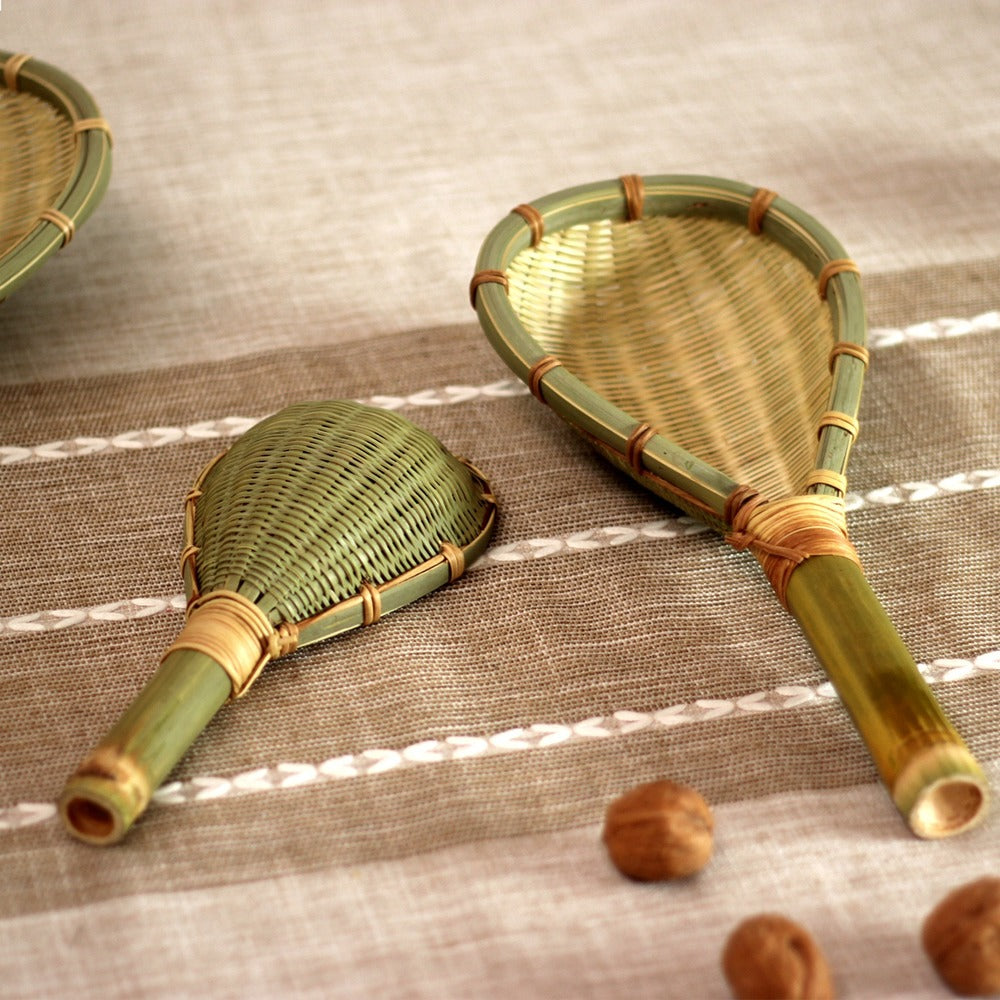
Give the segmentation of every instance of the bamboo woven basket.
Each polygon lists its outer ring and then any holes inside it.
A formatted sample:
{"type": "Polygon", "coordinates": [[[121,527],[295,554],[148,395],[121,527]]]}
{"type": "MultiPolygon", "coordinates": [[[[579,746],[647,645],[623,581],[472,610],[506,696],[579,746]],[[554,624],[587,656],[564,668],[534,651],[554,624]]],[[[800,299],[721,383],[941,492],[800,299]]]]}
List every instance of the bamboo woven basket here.
{"type": "Polygon", "coordinates": [[[67,244],[98,205],[109,183],[111,167],[111,132],[94,100],[80,84],[56,68],[26,55],[0,51],[2,74],[0,81],[0,302],[7,297],[56,251],[67,244]]]}
{"type": "Polygon", "coordinates": [[[471,286],[472,304],[493,347],[538,398],[581,433],[603,456],[672,505],[707,522],[738,549],[748,549],[758,558],[783,605],[796,617],[857,726],[895,803],[915,834],[939,838],[969,828],[984,816],[989,793],[982,771],[943,713],[868,584],[848,539],[844,503],[848,457],[858,430],[858,409],[867,362],[866,321],[858,270],[835,238],[812,217],[768,190],[706,176],[631,176],[563,191],[517,207],[494,228],[483,244],[471,286]]]}
{"type": "Polygon", "coordinates": [[[152,794],[225,701],[243,696],[270,660],[359,627],[372,626],[384,616],[457,579],[484,550],[494,528],[497,505],[479,470],[450,454],[439,441],[397,414],[346,401],[294,404],[256,425],[201,473],[185,502],[185,546],[180,559],[188,600],[187,625],[162,658],[160,667],[118,722],[68,780],[59,808],[69,832],[87,842],[102,845],[119,841],[150,802],[152,794]]]}

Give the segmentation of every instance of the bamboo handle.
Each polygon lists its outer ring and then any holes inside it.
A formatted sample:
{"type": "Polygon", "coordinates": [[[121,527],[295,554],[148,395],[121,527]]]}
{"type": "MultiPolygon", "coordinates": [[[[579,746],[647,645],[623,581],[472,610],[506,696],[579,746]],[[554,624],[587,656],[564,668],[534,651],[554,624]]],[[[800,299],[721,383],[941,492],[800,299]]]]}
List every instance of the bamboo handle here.
{"type": "Polygon", "coordinates": [[[66,784],[58,808],[69,833],[90,844],[107,845],[120,841],[148,804],[153,793],[232,693],[232,680],[213,659],[201,652],[181,649],[172,651],[112,729],[82,763],[66,784]]]}
{"type": "Polygon", "coordinates": [[[838,556],[817,556],[804,561],[791,575],[786,592],[787,606],[799,622],[867,746],[892,799],[914,833],[923,838],[943,838],[966,830],[981,820],[987,811],[989,791],[985,775],[941,708],[861,571],[850,559],[838,556]]]}

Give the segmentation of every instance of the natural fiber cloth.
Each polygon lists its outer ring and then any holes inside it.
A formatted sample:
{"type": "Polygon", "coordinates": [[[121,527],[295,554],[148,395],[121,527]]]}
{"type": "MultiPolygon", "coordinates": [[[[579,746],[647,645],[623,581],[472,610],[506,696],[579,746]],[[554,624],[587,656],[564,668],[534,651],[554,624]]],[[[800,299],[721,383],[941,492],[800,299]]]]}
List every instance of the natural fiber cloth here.
{"type": "Polygon", "coordinates": [[[998,869],[1000,820],[952,841],[918,842],[906,831],[796,627],[776,602],[756,562],[631,486],[513,380],[468,313],[467,280],[481,237],[509,207],[552,189],[631,171],[706,171],[763,183],[808,208],[835,231],[861,265],[873,329],[872,358],[849,475],[848,522],[868,577],[959,728],[1000,789],[1000,404],[1000,242],[995,183],[996,14],[987,5],[848,5],[835,21],[806,4],[719,5],[706,20],[703,5],[512,5],[499,27],[494,4],[471,4],[427,18],[424,5],[151,4],[126,21],[68,3],[4,4],[5,45],[35,52],[86,82],[116,130],[115,171],[106,201],[73,241],[0,309],[0,993],[6,996],[726,997],[718,960],[728,930],[750,913],[776,908],[811,928],[828,954],[841,997],[946,997],[918,945],[921,918],[948,889],[998,869]],[[224,709],[123,845],[104,851],[68,840],[51,813],[63,780],[136,692],[180,628],[183,499],[202,464],[253,421],[293,401],[328,396],[397,408],[489,474],[502,506],[494,547],[462,580],[381,623],[271,665],[245,699],[224,709]],[[599,841],[604,806],[628,786],[662,776],[695,784],[714,806],[718,839],[712,867],[683,886],[636,886],[611,869],[599,841]]]}

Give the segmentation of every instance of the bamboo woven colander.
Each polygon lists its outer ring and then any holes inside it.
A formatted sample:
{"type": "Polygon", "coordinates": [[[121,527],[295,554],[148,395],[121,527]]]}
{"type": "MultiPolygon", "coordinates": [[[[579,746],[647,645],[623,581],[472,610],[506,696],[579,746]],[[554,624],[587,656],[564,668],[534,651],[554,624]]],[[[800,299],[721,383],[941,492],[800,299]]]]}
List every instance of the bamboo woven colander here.
{"type": "Polygon", "coordinates": [[[0,51],[2,74],[0,81],[0,301],[6,298],[52,254],[69,242],[103,197],[111,176],[111,131],[91,96],[82,86],[61,71],[29,56],[0,51]]]}
{"type": "Polygon", "coordinates": [[[470,290],[482,327],[496,350],[536,396],[583,434],[605,457],[668,502],[706,521],[738,549],[748,549],[758,558],[783,605],[797,618],[854,720],[897,806],[915,832],[932,838],[958,832],[977,822],[986,811],[987,787],[982,772],[942,712],[867,583],[847,534],[844,500],[848,457],[858,430],[858,409],[867,361],[865,313],[857,268],[836,239],[812,217],[768,190],[710,177],[633,175],[557,193],[517,207],[486,237],[470,290]]]}
{"type": "Polygon", "coordinates": [[[354,628],[374,625],[380,618],[454,580],[483,552],[493,532],[497,505],[481,472],[449,453],[439,441],[397,414],[345,401],[297,403],[262,421],[204,469],[187,497],[185,507],[185,546],[180,559],[189,603],[186,626],[162,658],[159,668],[118,722],[68,780],[59,808],[69,831],[84,841],[103,845],[119,841],[148,804],[154,791],[226,700],[243,696],[270,660],[354,628]]]}

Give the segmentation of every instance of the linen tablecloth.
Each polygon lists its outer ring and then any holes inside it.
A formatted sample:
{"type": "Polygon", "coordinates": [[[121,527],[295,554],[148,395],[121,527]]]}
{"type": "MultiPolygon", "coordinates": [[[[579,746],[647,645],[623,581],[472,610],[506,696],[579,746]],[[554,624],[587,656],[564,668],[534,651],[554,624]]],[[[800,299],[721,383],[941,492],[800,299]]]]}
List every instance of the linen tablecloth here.
{"type": "Polygon", "coordinates": [[[467,287],[481,238],[514,205],[564,187],[628,173],[709,173],[770,187],[824,221],[861,266],[872,331],[872,361],[850,473],[849,526],[873,586],[995,787],[1000,783],[1000,303],[999,8],[993,3],[528,3],[137,2],[127,8],[56,0],[8,0],[0,11],[0,41],[63,68],[89,87],[115,131],[113,177],[105,201],[72,242],[0,308],[0,996],[727,997],[718,958],[729,930],[756,911],[783,911],[815,933],[843,997],[948,996],[919,947],[921,920],[948,889],[998,869],[1000,821],[948,841],[918,842],[901,823],[821,669],[753,561],[619,477],[527,393],[490,350],[468,306],[467,287]],[[184,496],[201,465],[260,418],[294,400],[345,397],[400,411],[487,471],[501,504],[500,528],[487,555],[459,582],[378,624],[278,662],[198,740],[124,844],[103,850],[70,841],[53,813],[62,782],[142,685],[183,620],[178,569],[184,496]],[[612,869],[600,841],[604,807],[624,789],[661,776],[695,785],[713,805],[718,837],[711,867],[680,885],[636,885],[612,869]]]}

